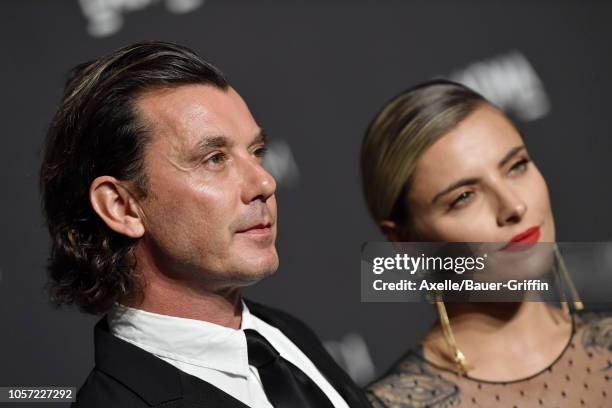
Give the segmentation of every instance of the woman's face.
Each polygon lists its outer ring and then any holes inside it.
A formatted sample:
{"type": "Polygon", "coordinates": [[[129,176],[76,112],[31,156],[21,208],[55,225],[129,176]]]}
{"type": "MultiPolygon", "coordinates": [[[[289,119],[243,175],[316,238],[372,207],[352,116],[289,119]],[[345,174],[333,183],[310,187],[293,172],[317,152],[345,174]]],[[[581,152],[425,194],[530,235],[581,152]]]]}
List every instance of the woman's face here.
{"type": "Polygon", "coordinates": [[[546,184],[540,172],[530,160],[521,136],[504,115],[495,108],[487,104],[482,104],[452,130],[437,140],[419,159],[410,189],[405,197],[413,218],[412,240],[458,242],[508,242],[517,235],[533,227],[540,227],[539,242],[555,242],[555,228],[546,184]]]}

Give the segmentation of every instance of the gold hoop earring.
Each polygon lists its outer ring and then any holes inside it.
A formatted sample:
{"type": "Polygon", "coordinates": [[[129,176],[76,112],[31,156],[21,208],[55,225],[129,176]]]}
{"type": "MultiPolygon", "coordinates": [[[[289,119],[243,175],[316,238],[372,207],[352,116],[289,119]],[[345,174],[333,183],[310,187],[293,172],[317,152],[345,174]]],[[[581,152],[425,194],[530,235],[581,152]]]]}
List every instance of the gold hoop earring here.
{"type": "Polygon", "coordinates": [[[467,375],[467,363],[464,355],[458,348],[450,325],[450,321],[446,310],[445,303],[439,297],[435,302],[443,333],[446,342],[451,354],[453,357],[453,361],[459,372],[463,375],[467,375]]]}
{"type": "Polygon", "coordinates": [[[563,258],[556,241],[553,246],[554,253],[559,272],[555,274],[560,294],[562,308],[568,315],[570,312],[567,299],[565,295],[565,290],[564,285],[568,288],[572,301],[575,310],[579,311],[584,309],[584,306],[575,287],[563,258]]]}

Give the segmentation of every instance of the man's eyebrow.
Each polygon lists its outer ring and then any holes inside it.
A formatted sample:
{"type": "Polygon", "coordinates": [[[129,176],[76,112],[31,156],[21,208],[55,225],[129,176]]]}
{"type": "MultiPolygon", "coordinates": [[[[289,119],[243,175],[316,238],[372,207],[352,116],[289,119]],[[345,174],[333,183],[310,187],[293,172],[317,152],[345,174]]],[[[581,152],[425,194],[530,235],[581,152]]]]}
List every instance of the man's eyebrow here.
{"type": "Polygon", "coordinates": [[[268,136],[263,129],[260,129],[258,133],[255,137],[251,143],[251,145],[256,144],[266,144],[268,141],[268,136]]]}
{"type": "MultiPolygon", "coordinates": [[[[211,149],[226,147],[232,145],[232,143],[226,136],[222,135],[216,135],[214,136],[205,136],[200,139],[197,143],[195,147],[195,152],[206,152],[211,149]]],[[[259,144],[265,144],[268,138],[266,133],[262,130],[260,130],[252,141],[250,145],[259,144]]]]}
{"type": "Polygon", "coordinates": [[[216,136],[205,136],[200,139],[196,146],[196,150],[201,151],[206,151],[210,149],[225,147],[230,143],[226,136],[218,135],[216,136]]]}
{"type": "MultiPolygon", "coordinates": [[[[431,200],[433,205],[439,198],[453,190],[460,187],[467,185],[472,185],[478,183],[480,180],[480,178],[469,178],[456,181],[440,192],[431,200]]],[[[498,164],[498,167],[502,167],[506,164],[518,153],[525,148],[524,144],[513,148],[502,158],[498,164]]]]}

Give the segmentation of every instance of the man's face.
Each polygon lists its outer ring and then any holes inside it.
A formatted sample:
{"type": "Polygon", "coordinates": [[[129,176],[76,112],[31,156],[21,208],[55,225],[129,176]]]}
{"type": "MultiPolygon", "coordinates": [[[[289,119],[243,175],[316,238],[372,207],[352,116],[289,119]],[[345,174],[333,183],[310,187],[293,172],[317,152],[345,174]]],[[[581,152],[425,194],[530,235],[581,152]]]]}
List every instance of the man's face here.
{"type": "Polygon", "coordinates": [[[275,180],[262,166],[262,157],[266,147],[263,135],[242,98],[231,88],[223,90],[207,85],[187,85],[147,92],[136,101],[139,113],[151,130],[151,142],[145,153],[145,171],[148,177],[148,196],[140,203],[146,233],[140,243],[149,253],[158,270],[171,279],[183,280],[192,285],[206,287],[227,287],[248,285],[274,272],[278,266],[278,256],[275,248],[276,222],[275,180]]]}

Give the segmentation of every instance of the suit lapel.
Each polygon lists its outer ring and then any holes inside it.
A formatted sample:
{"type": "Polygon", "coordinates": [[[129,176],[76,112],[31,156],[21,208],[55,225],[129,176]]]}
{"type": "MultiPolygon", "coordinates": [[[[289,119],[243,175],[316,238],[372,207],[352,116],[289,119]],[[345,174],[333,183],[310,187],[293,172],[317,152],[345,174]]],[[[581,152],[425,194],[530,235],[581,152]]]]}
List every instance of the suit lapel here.
{"type": "Polygon", "coordinates": [[[240,401],[209,383],[189,374],[181,372],[183,390],[184,388],[183,400],[187,407],[194,407],[199,406],[209,408],[224,408],[228,407],[235,408],[250,408],[240,401]]]}
{"type": "MultiPolygon", "coordinates": [[[[210,408],[248,408],[248,406],[207,382],[181,371],[159,358],[111,334],[105,316],[97,323],[94,331],[96,368],[115,379],[138,395],[150,405],[157,406],[164,404],[171,406],[173,401],[178,403],[183,402],[192,407],[200,406],[210,408]]],[[[254,315],[281,330],[315,365],[323,375],[351,407],[371,407],[362,392],[326,351],[317,337],[305,324],[285,313],[244,299],[248,307],[254,315]]]]}
{"type": "Polygon", "coordinates": [[[248,408],[248,406],[213,385],[187,373],[182,372],[170,364],[142,349],[111,334],[109,330],[107,321],[105,317],[96,324],[94,331],[96,368],[113,378],[138,395],[151,406],[167,405],[173,407],[172,402],[186,403],[189,407],[224,408],[228,407],[237,408],[248,408]]]}

